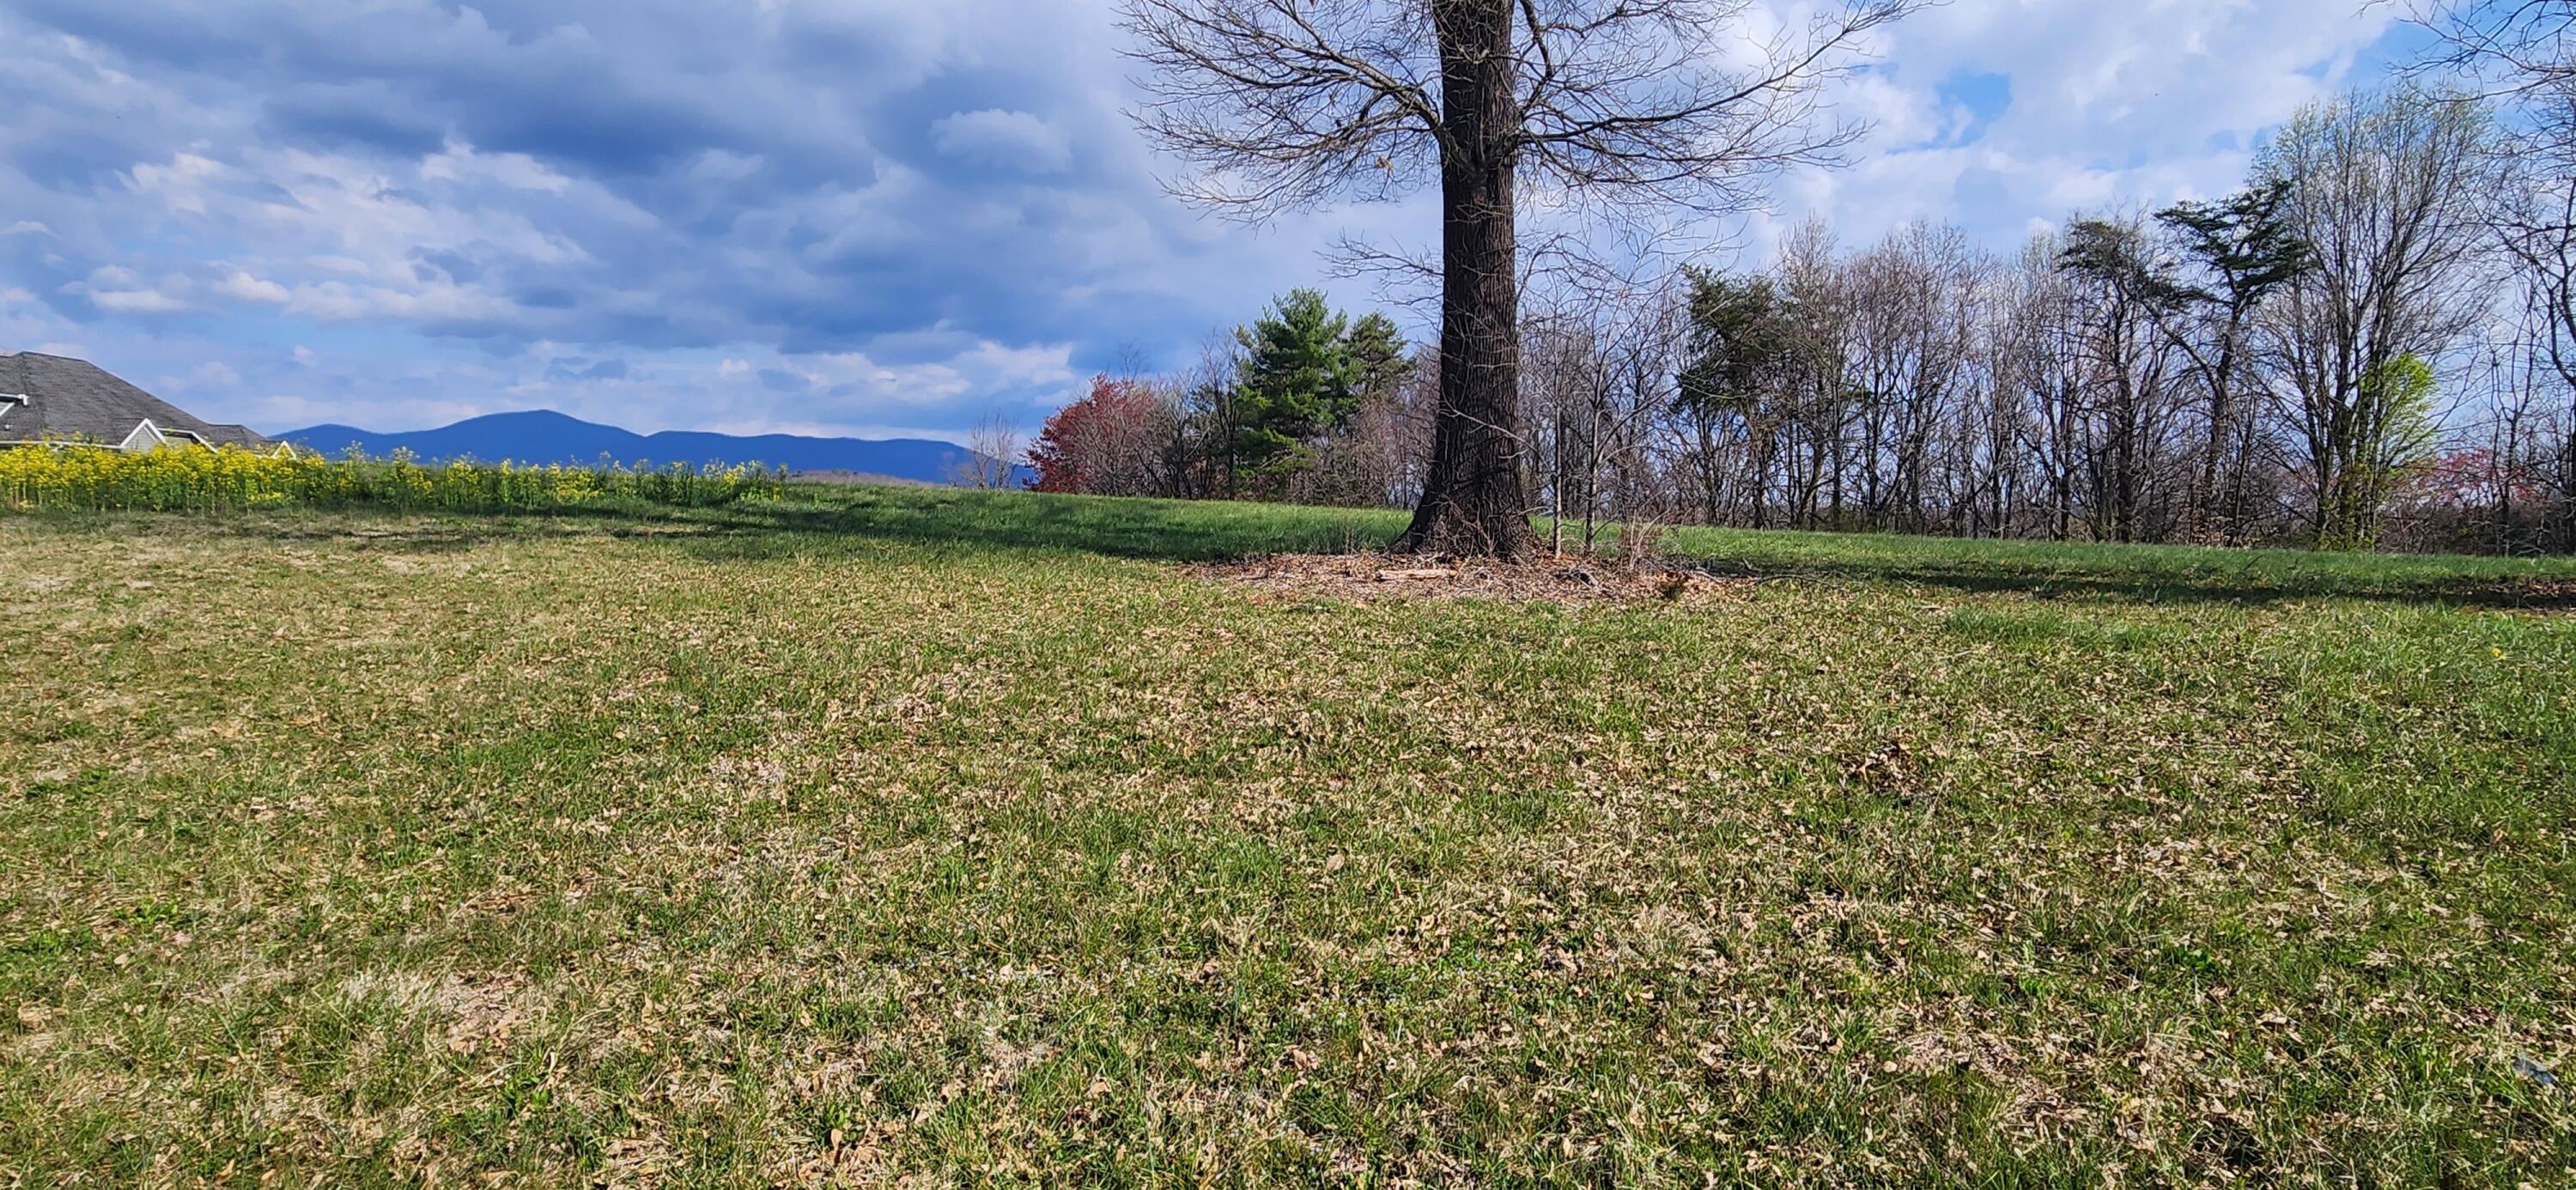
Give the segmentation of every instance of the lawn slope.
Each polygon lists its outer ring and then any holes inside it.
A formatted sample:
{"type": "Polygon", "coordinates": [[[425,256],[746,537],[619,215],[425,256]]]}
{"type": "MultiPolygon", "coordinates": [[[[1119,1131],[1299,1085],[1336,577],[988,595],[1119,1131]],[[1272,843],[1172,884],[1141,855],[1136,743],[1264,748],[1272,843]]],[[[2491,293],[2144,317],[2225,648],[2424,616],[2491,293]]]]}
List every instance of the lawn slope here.
{"type": "Polygon", "coordinates": [[[2145,550],[1690,531],[1678,541],[1691,566],[1734,577],[1674,602],[1574,605],[1306,598],[1209,582],[1187,562],[1383,543],[1401,518],[1333,511],[851,487],[717,510],[433,518],[360,515],[0,517],[0,689],[0,1184],[66,1181],[763,1185],[792,1180],[1636,1184],[2565,1184],[2576,1175],[2576,632],[2565,564],[2145,550]]]}

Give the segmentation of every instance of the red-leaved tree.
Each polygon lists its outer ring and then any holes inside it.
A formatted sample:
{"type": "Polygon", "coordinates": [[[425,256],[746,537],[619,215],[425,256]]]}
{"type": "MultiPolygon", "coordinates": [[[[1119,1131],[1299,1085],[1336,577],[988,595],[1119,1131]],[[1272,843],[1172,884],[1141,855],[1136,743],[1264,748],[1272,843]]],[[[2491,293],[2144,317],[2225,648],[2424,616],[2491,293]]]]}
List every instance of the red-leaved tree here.
{"type": "Polygon", "coordinates": [[[1096,376],[1088,393],[1049,418],[1028,455],[1035,472],[1029,486],[1042,492],[1134,495],[1158,493],[1170,411],[1158,393],[1145,382],[1096,376]]]}

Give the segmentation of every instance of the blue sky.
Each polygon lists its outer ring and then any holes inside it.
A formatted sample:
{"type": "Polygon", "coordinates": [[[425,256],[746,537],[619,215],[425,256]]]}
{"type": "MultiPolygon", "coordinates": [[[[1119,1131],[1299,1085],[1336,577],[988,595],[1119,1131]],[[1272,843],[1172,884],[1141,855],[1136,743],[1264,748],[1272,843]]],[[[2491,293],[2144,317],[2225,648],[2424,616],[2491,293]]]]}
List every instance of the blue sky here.
{"type": "MultiPolygon", "coordinates": [[[[1181,366],[1211,330],[1249,318],[1274,292],[1320,278],[1319,249],[1346,231],[1417,244],[1437,232],[1424,202],[1303,212],[1258,229],[1199,217],[1163,195],[1154,180],[1175,168],[1146,151],[1119,112],[1133,97],[1108,0],[257,0],[9,0],[0,23],[14,60],[0,81],[0,348],[83,355],[210,418],[278,430],[329,420],[386,430],[428,427],[478,413],[543,406],[632,428],[954,436],[991,411],[1032,426],[1092,372],[1130,358],[1181,366]]],[[[2217,194],[2236,182],[2261,134],[2305,100],[2375,76],[2406,46],[2386,7],[2342,0],[1951,0],[1880,37],[1873,68],[1837,87],[1836,109],[1876,125],[1851,169],[1782,179],[1775,212],[1747,218],[1725,263],[1758,264],[1788,224],[1821,213],[1854,243],[1915,218],[1956,221],[2001,251],[2074,209],[2217,194]]],[[[1755,24],[1806,0],[1763,0],[1755,24]]]]}

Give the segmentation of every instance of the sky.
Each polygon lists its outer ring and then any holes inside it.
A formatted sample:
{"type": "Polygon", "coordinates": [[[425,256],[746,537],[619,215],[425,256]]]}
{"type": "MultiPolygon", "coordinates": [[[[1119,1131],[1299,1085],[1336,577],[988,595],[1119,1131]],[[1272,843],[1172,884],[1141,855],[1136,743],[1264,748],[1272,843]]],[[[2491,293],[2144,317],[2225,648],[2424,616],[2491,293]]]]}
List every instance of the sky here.
{"type": "MultiPolygon", "coordinates": [[[[1137,98],[1110,0],[41,0],[5,0],[0,118],[0,348],[86,357],[208,419],[275,432],[328,421],[387,431],[432,427],[481,413],[544,407],[630,428],[959,438],[990,415],[1030,429],[1103,368],[1185,366],[1211,332],[1248,320],[1279,291],[1319,283],[1351,307],[1372,303],[1366,281],[1327,282],[1321,250],[1348,232],[1404,244],[1437,236],[1427,201],[1300,211],[1251,227],[1186,209],[1160,187],[1178,166],[1153,155],[1122,114],[1137,98]]],[[[2237,184],[2264,132],[2308,100],[2378,78],[2409,43],[2389,6],[2357,0],[1949,0],[1875,36],[1866,68],[1834,86],[1833,111],[1873,125],[1846,168],[1780,178],[1772,210],[1745,217],[1718,266],[1757,266],[1786,226],[1816,215],[1859,244],[1915,218],[1954,222],[2000,252],[2076,210],[2214,196],[2237,184]]],[[[1753,0],[1783,14],[1816,0],[1753,0]]]]}

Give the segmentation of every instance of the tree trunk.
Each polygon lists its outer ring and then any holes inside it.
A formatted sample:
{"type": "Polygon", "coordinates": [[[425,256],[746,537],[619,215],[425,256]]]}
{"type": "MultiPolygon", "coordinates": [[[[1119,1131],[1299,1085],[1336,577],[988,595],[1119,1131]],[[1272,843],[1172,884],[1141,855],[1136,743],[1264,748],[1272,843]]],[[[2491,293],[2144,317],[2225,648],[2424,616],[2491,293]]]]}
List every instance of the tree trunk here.
{"type": "Polygon", "coordinates": [[[2572,408],[2567,429],[2559,445],[2558,517],[2559,547],[2564,552],[2576,555],[2576,408],[2572,408]]]}
{"type": "Polygon", "coordinates": [[[1514,221],[1514,171],[1518,123],[1513,87],[1512,0],[1434,0],[1434,19],[1442,64],[1442,165],[1443,271],[1440,387],[1430,468],[1412,523],[1395,548],[1400,552],[1514,558],[1534,551],[1521,465],[1518,388],[1517,251],[1514,221]]]}
{"type": "Polygon", "coordinates": [[[2193,498],[2192,535],[2195,544],[2206,543],[2213,521],[2220,519],[2220,482],[2230,431],[2233,339],[2237,333],[2237,319],[2232,313],[2226,331],[2229,341],[2220,347],[2218,363],[2208,376],[2210,404],[2208,444],[2201,466],[2199,487],[2193,498]]]}

